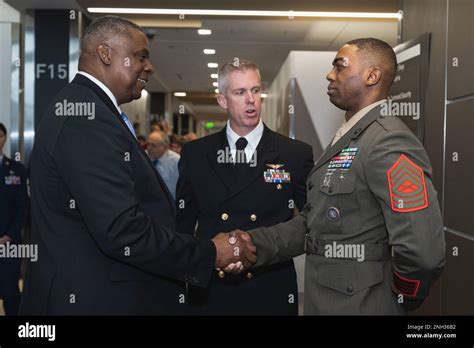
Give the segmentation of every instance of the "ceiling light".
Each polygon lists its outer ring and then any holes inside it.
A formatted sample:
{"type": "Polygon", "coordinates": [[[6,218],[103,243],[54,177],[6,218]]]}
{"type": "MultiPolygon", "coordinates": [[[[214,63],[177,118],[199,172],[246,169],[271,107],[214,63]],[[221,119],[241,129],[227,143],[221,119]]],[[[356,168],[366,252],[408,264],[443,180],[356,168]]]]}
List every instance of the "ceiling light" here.
{"type": "Polygon", "coordinates": [[[211,76],[210,74],[211,78],[216,79],[218,78],[218,74],[211,74],[211,76]]]}
{"type": "Polygon", "coordinates": [[[213,82],[213,86],[216,87],[218,87],[218,82],[213,82]]]}
{"type": "Polygon", "coordinates": [[[217,87],[215,90],[216,95],[217,94],[219,94],[219,90],[217,87]]]}
{"type": "Polygon", "coordinates": [[[186,95],[186,92],[176,92],[175,91],[174,96],[179,97],[186,97],[187,93],[186,95]]]}
{"type": "Polygon", "coordinates": [[[215,50],[213,49],[205,49],[203,50],[204,54],[208,55],[212,55],[215,54],[215,50]]]}
{"type": "Polygon", "coordinates": [[[208,63],[208,67],[211,68],[217,68],[218,67],[218,63],[208,63]]]}
{"type": "MultiPolygon", "coordinates": [[[[269,17],[286,17],[290,18],[303,17],[350,18],[381,18],[402,19],[402,12],[338,12],[310,11],[277,11],[255,10],[223,10],[201,9],[173,9],[151,8],[118,8],[96,7],[89,7],[87,12],[94,13],[135,14],[164,15],[187,15],[210,16],[246,16],[269,17]]],[[[210,35],[211,31],[207,29],[198,29],[199,35],[210,35]],[[201,31],[206,32],[201,34],[201,31]]]]}
{"type": "Polygon", "coordinates": [[[198,34],[201,35],[211,35],[212,33],[213,32],[209,29],[198,29],[198,34]]]}
{"type": "Polygon", "coordinates": [[[266,98],[268,95],[265,93],[261,93],[261,98],[266,98]]]}

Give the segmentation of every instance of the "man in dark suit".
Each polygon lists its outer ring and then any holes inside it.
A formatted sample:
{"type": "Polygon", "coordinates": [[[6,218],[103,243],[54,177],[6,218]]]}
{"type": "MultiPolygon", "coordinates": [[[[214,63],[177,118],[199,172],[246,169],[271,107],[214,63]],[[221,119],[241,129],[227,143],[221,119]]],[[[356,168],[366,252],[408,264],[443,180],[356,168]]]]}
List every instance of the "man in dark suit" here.
{"type": "MultiPolygon", "coordinates": [[[[6,250],[10,248],[10,244],[16,244],[21,243],[22,237],[21,232],[25,222],[28,199],[25,167],[19,162],[10,159],[2,152],[6,141],[7,131],[4,125],[0,122],[0,248],[6,250]]],[[[18,284],[20,276],[21,258],[17,257],[2,257],[0,259],[0,298],[3,299],[3,305],[6,315],[17,315],[20,300],[20,293],[18,284]]]]}
{"type": "MultiPolygon", "coordinates": [[[[226,127],[220,132],[192,142],[183,147],[179,166],[180,172],[177,189],[177,221],[180,232],[191,233],[198,223],[196,236],[205,239],[211,238],[219,232],[232,230],[237,227],[251,228],[267,226],[292,219],[295,207],[301,210],[306,201],[305,180],[313,165],[312,150],[309,145],[286,137],[268,129],[260,120],[261,100],[261,82],[258,67],[253,63],[242,59],[223,65],[219,71],[219,87],[218,104],[228,112],[229,120],[226,127]]],[[[281,264],[258,269],[238,275],[226,274],[222,271],[214,273],[208,289],[197,289],[190,286],[188,299],[191,314],[252,315],[296,315],[298,310],[296,274],[293,260],[281,264]]]]}
{"type": "MultiPolygon", "coordinates": [[[[122,315],[175,314],[182,297],[179,286],[172,279],[206,287],[213,268],[222,266],[231,255],[225,257],[222,252],[231,248],[227,237],[219,236],[211,242],[207,239],[201,241],[189,236],[175,233],[175,225],[173,200],[162,179],[137,141],[129,120],[118,106],[139,97],[153,70],[148,54],[148,42],[145,34],[141,28],[123,18],[108,16],[94,20],[86,30],[82,41],[78,75],[54,99],[43,117],[35,135],[35,143],[31,158],[32,221],[32,242],[38,244],[39,261],[29,264],[21,307],[21,314],[75,314],[122,315]]],[[[243,244],[239,255],[234,261],[251,256],[243,244]]]]}

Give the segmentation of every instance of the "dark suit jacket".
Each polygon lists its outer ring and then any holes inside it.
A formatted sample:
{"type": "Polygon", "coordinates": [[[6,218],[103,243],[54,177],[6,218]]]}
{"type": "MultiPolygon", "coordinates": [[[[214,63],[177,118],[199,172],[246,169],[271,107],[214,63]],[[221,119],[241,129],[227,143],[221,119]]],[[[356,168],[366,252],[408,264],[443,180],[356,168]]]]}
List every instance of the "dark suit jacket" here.
{"type": "MultiPolygon", "coordinates": [[[[22,239],[22,229],[25,222],[28,199],[25,167],[19,162],[13,161],[4,154],[0,167],[0,238],[6,235],[13,239],[12,243],[21,243],[22,239]]],[[[20,274],[21,258],[0,258],[0,297],[17,295],[19,291],[18,288],[18,281],[20,274]]]]}
{"type": "MultiPolygon", "coordinates": [[[[305,180],[313,165],[312,150],[309,145],[283,136],[270,130],[265,126],[262,137],[256,149],[257,165],[249,168],[245,180],[237,182],[233,163],[220,163],[219,155],[228,145],[225,128],[220,132],[192,142],[184,146],[179,164],[180,174],[177,187],[177,220],[179,232],[190,233],[198,222],[196,235],[204,239],[211,238],[219,232],[226,232],[238,228],[245,230],[257,227],[269,226],[292,219],[295,207],[302,208],[306,201],[305,180]],[[290,173],[290,183],[265,183],[263,172],[271,168],[267,164],[283,164],[282,170],[290,173]]],[[[297,315],[297,293],[296,274],[292,260],[283,264],[257,269],[250,276],[246,272],[237,276],[226,275],[222,280],[215,271],[208,289],[202,290],[191,288],[188,298],[191,305],[191,314],[242,314],[297,315]]]]}
{"type": "Polygon", "coordinates": [[[206,286],[215,262],[215,247],[211,241],[199,241],[189,236],[175,233],[173,200],[163,181],[105,93],[85,76],[78,75],[54,99],[41,122],[35,136],[35,143],[31,158],[32,231],[32,242],[38,244],[39,260],[28,267],[20,312],[26,314],[174,314],[179,300],[178,286],[171,279],[190,282],[200,286],[206,286]],[[56,103],[68,102],[91,103],[95,104],[95,117],[56,115],[56,103]]]}

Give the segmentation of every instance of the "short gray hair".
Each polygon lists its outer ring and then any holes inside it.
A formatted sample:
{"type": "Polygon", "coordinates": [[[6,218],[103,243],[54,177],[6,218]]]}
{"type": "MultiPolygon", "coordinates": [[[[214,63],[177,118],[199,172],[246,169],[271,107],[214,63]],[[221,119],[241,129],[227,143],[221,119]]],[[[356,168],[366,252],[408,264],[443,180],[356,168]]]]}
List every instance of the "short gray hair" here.
{"type": "Polygon", "coordinates": [[[85,30],[81,40],[81,51],[83,52],[87,51],[89,45],[98,42],[103,42],[118,35],[131,37],[129,29],[136,29],[146,35],[146,34],[142,28],[136,24],[124,18],[116,16],[103,16],[92,21],[85,30]]]}
{"type": "Polygon", "coordinates": [[[220,67],[218,71],[218,88],[220,94],[224,94],[228,88],[228,84],[227,79],[230,74],[235,71],[240,71],[242,72],[248,70],[255,70],[261,80],[259,68],[254,62],[244,59],[237,58],[237,57],[230,61],[229,61],[220,67]]]}

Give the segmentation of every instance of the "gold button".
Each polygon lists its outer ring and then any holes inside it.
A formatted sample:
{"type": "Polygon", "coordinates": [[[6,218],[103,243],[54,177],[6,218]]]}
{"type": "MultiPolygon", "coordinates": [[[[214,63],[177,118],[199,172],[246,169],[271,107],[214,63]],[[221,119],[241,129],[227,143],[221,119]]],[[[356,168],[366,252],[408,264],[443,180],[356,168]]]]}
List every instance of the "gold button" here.
{"type": "Polygon", "coordinates": [[[281,190],[282,189],[282,185],[281,184],[277,184],[276,188],[278,189],[276,190],[281,190]]]}
{"type": "Polygon", "coordinates": [[[253,214],[250,216],[250,220],[254,222],[256,221],[257,217],[255,214],[253,214]]]}
{"type": "Polygon", "coordinates": [[[252,279],[253,278],[253,274],[250,272],[249,271],[246,275],[246,276],[248,279],[252,279]]]}
{"type": "Polygon", "coordinates": [[[229,216],[227,213],[223,213],[221,216],[221,219],[225,221],[228,220],[229,216]]]}
{"type": "Polygon", "coordinates": [[[224,278],[225,276],[224,270],[223,272],[221,269],[218,273],[218,275],[220,278],[224,278]]]}

